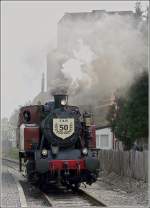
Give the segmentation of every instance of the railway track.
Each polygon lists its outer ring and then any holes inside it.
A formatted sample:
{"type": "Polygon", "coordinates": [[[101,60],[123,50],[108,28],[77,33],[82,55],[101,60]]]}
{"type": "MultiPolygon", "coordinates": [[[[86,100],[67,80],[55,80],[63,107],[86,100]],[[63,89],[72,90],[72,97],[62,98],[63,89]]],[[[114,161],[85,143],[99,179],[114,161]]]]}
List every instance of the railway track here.
{"type": "Polygon", "coordinates": [[[19,171],[18,164],[18,162],[14,160],[11,160],[6,158],[2,158],[2,160],[3,164],[4,164],[8,167],[16,171],[17,173],[19,171]]]}
{"type": "Polygon", "coordinates": [[[51,203],[52,207],[69,207],[73,208],[80,207],[97,207],[106,206],[88,194],[84,191],[80,189],[76,192],[69,191],[64,189],[54,188],[56,189],[51,190],[47,193],[46,194],[46,198],[47,196],[50,203],[51,203]]]}
{"type": "MultiPolygon", "coordinates": [[[[26,181],[25,177],[24,179],[19,178],[19,182],[21,185],[23,189],[27,204],[28,208],[37,207],[45,207],[43,208],[50,207],[69,207],[73,208],[80,207],[102,207],[107,206],[100,201],[86,192],[84,190],[80,189],[76,192],[69,191],[65,189],[57,188],[59,187],[48,188],[48,191],[44,192],[37,187],[32,185],[26,181]]],[[[10,168],[12,168],[16,175],[20,175],[19,173],[18,162],[7,159],[3,159],[4,164],[10,168]]]]}

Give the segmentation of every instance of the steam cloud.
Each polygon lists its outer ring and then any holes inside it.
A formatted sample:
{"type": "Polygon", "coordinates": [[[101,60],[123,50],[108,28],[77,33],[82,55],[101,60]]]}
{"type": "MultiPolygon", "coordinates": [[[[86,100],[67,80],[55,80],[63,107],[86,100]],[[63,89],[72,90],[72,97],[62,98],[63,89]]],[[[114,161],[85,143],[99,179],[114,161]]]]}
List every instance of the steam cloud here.
{"type": "MultiPolygon", "coordinates": [[[[72,101],[78,104],[89,104],[98,103],[99,101],[109,97],[119,88],[127,88],[132,82],[135,77],[144,70],[148,68],[147,64],[148,60],[147,27],[146,21],[144,21],[140,24],[132,17],[128,16],[114,15],[104,15],[100,20],[90,21],[85,25],[84,21],[78,20],[78,28],[84,28],[85,33],[77,31],[80,38],[77,38],[76,44],[72,43],[72,52],[67,54],[68,57],[64,59],[65,61],[60,65],[59,74],[57,71],[57,78],[51,80],[51,93],[58,92],[60,89],[68,93],[72,96],[72,101]]],[[[73,22],[65,26],[67,31],[72,29],[73,22]]],[[[76,31],[73,35],[76,36],[76,31]]]]}

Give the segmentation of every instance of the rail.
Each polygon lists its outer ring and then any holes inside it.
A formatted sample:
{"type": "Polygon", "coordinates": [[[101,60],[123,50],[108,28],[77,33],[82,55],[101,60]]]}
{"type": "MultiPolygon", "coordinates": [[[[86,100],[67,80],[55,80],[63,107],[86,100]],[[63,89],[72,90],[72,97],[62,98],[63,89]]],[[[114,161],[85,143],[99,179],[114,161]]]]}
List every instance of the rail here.
{"type": "MultiPolygon", "coordinates": [[[[49,207],[64,207],[69,206],[73,208],[74,207],[82,207],[86,206],[90,207],[94,206],[99,207],[106,207],[106,205],[102,202],[90,194],[86,191],[82,189],[80,189],[76,192],[74,193],[71,191],[66,191],[64,188],[63,190],[59,189],[55,189],[47,187],[48,191],[48,193],[44,191],[38,190],[40,189],[26,182],[21,182],[27,201],[28,206],[31,207],[32,200],[35,201],[34,198],[35,197],[36,198],[38,192],[38,195],[41,195],[41,199],[43,205],[47,205],[49,207]],[[32,190],[32,193],[28,193],[31,192],[28,190],[32,190]]],[[[6,161],[13,164],[19,164],[19,161],[10,159],[11,158],[2,158],[2,160],[6,161]]]]}

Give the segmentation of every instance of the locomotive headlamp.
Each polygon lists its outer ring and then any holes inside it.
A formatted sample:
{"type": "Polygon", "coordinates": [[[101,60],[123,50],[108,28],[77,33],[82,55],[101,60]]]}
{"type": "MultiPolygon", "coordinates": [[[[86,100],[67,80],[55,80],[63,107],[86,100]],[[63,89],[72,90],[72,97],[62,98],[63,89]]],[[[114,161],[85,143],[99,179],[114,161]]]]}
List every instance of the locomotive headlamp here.
{"type": "Polygon", "coordinates": [[[88,153],[88,149],[87,148],[83,148],[82,151],[83,155],[87,155],[88,153]]]}
{"type": "Polygon", "coordinates": [[[67,104],[67,100],[63,99],[61,101],[61,105],[65,106],[67,104]]]}
{"type": "Polygon", "coordinates": [[[54,108],[61,108],[63,106],[67,105],[68,100],[68,96],[65,94],[55,94],[54,97],[54,108]]]}
{"type": "Polygon", "coordinates": [[[44,156],[47,156],[48,153],[47,149],[43,149],[42,152],[43,157],[44,156]]]}
{"type": "Polygon", "coordinates": [[[57,155],[59,150],[59,147],[55,145],[51,145],[52,154],[55,155],[57,155]]]}

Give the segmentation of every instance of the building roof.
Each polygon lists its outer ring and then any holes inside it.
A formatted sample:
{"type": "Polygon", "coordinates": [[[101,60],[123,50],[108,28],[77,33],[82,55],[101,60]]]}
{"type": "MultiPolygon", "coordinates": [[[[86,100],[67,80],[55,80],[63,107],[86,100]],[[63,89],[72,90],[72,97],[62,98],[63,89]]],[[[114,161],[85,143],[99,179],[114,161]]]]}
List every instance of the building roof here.
{"type": "Polygon", "coordinates": [[[63,22],[64,20],[79,19],[83,19],[81,18],[87,19],[85,18],[89,19],[87,18],[91,19],[93,16],[95,19],[95,15],[98,18],[105,14],[112,15],[116,14],[123,15],[134,15],[134,12],[129,10],[130,11],[114,11],[98,10],[93,10],[90,12],[70,12],[72,13],[66,12],[64,15],[60,20],[58,23],[58,24],[63,22]]]}
{"type": "Polygon", "coordinates": [[[107,128],[111,128],[111,126],[110,125],[107,125],[103,126],[96,126],[96,130],[104,129],[107,128]]]}

